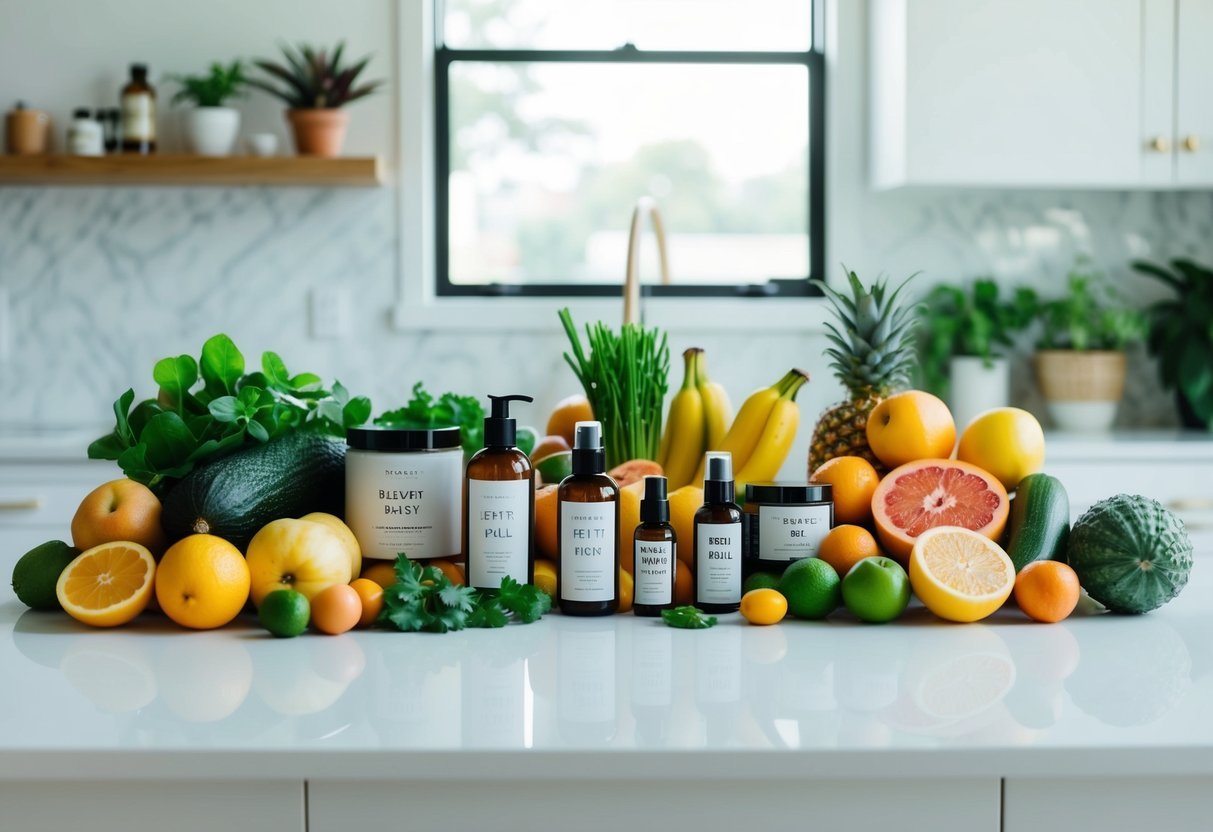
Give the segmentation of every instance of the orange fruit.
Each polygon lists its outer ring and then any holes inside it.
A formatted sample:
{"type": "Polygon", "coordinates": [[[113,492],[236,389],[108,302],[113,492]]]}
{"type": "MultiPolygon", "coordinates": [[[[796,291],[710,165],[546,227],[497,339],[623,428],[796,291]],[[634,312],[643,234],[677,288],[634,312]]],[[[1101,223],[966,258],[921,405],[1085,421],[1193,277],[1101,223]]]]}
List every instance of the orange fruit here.
{"type": "Polygon", "coordinates": [[[557,572],[555,563],[551,560],[536,558],[534,566],[534,585],[554,599],[556,595],[557,581],[557,572]]]}
{"type": "Polygon", "coordinates": [[[1013,591],[1016,602],[1024,613],[1037,622],[1055,623],[1068,617],[1076,607],[1080,596],[1080,583],[1075,571],[1067,564],[1056,561],[1035,561],[1024,567],[1015,578],[1013,591]]]}
{"type": "Polygon", "coordinates": [[[809,478],[814,482],[831,484],[834,507],[834,522],[840,524],[866,524],[872,519],[871,499],[881,478],[872,464],[866,459],[856,456],[841,456],[830,460],[818,468],[809,478]]]}
{"type": "Polygon", "coordinates": [[[610,469],[607,473],[617,484],[621,488],[637,483],[643,482],[645,476],[661,476],[665,473],[662,468],[657,462],[646,459],[632,459],[610,469]]]}
{"type": "Polygon", "coordinates": [[[590,405],[585,395],[575,394],[559,401],[550,416],[546,428],[546,434],[563,437],[567,445],[566,450],[572,446],[574,440],[575,424],[579,421],[588,421],[594,419],[590,405]]]}
{"type": "Polygon", "coordinates": [[[633,542],[636,528],[640,523],[640,505],[644,490],[644,484],[642,480],[620,488],[619,519],[618,535],[621,567],[630,574],[634,572],[634,549],[633,542]]]}
{"type": "Polygon", "coordinates": [[[359,596],[361,603],[361,614],[357,626],[366,627],[374,623],[383,607],[383,587],[373,580],[366,578],[357,578],[349,584],[359,596]]]}
{"type": "Polygon", "coordinates": [[[460,586],[466,584],[465,574],[462,566],[447,560],[439,559],[435,559],[421,562],[423,566],[430,566],[438,568],[447,578],[452,584],[460,586]]]}
{"type": "Polygon", "coordinates": [[[758,588],[750,591],[743,596],[740,603],[740,614],[752,625],[772,625],[781,621],[787,613],[788,604],[786,599],[777,589],[767,588],[758,588]]]}
{"type": "Polygon", "coordinates": [[[536,463],[556,453],[569,452],[571,449],[569,444],[562,436],[544,436],[539,439],[529,455],[532,460],[536,463]]]}
{"type": "Polygon", "coordinates": [[[534,498],[535,522],[535,541],[537,554],[552,561],[557,561],[559,556],[558,525],[558,485],[548,485],[537,490],[534,498]]]}
{"type": "Polygon", "coordinates": [[[1003,407],[987,411],[974,418],[962,433],[957,450],[957,459],[972,463],[996,476],[1009,491],[1015,489],[1023,478],[1042,469],[1045,461],[1045,438],[1040,423],[1032,414],[1019,408],[1003,407]]]}
{"type": "Polygon", "coordinates": [[[116,541],[100,544],[81,553],[59,575],[56,586],[56,595],[62,608],[75,619],[95,627],[112,627],[127,623],[145,609],[152,595],[156,566],[153,556],[147,548],[135,542],[116,541]]]}
{"type": "Polygon", "coordinates": [[[694,603],[694,580],[689,561],[679,559],[676,567],[675,574],[674,601],[676,605],[690,605],[694,603]]]}
{"type": "Polygon", "coordinates": [[[896,394],[881,401],[870,414],[866,426],[866,434],[869,446],[878,459],[888,467],[893,468],[916,460],[950,457],[956,442],[956,428],[952,415],[944,402],[935,396],[922,391],[912,390],[896,394]]]}
{"type": "Polygon", "coordinates": [[[979,532],[991,540],[997,540],[1004,530],[1009,510],[1009,496],[999,480],[984,470],[964,462],[942,459],[928,459],[905,464],[888,473],[878,486],[872,501],[874,520],[882,547],[903,564],[907,563],[916,538],[929,529],[942,526],[956,526],[979,532]]]}
{"type": "Polygon", "coordinates": [[[385,588],[396,583],[396,578],[394,566],[394,561],[382,560],[368,560],[361,574],[361,578],[367,579],[385,588]]]}
{"type": "Polygon", "coordinates": [[[348,631],[359,623],[363,612],[359,592],[350,585],[339,584],[328,587],[316,594],[310,601],[311,625],[320,632],[331,635],[337,635],[348,631]]]}
{"type": "Polygon", "coordinates": [[[856,525],[845,524],[836,526],[828,532],[819,545],[817,556],[829,564],[840,577],[845,577],[852,567],[864,558],[879,556],[881,552],[874,536],[867,529],[856,525]]]}
{"type": "Polygon", "coordinates": [[[694,536],[694,515],[704,503],[703,488],[693,485],[687,485],[675,490],[669,494],[670,512],[670,522],[676,534],[676,543],[679,559],[688,563],[692,556],[694,536]]]}
{"type": "Polygon", "coordinates": [[[619,606],[617,612],[622,613],[630,612],[633,608],[634,594],[634,580],[632,574],[621,568],[620,567],[619,582],[619,606]]]}
{"type": "Polygon", "coordinates": [[[103,543],[122,541],[137,543],[156,554],[164,551],[167,540],[160,523],[161,503],[154,493],[145,485],[128,479],[118,479],[97,487],[82,500],[71,522],[73,546],[84,551],[103,543]]]}
{"type": "Polygon", "coordinates": [[[926,530],[913,544],[908,572],[913,592],[932,613],[945,620],[966,623],[982,620],[998,610],[1010,595],[1016,578],[1013,564],[1003,549],[995,542],[975,531],[954,526],[943,526],[926,530]]]}
{"type": "Polygon", "coordinates": [[[236,547],[224,539],[208,534],[194,534],[186,537],[172,545],[164,555],[156,572],[155,588],[158,605],[168,617],[183,627],[202,630],[222,627],[236,617],[244,607],[250,595],[250,569],[244,557],[236,547]]]}

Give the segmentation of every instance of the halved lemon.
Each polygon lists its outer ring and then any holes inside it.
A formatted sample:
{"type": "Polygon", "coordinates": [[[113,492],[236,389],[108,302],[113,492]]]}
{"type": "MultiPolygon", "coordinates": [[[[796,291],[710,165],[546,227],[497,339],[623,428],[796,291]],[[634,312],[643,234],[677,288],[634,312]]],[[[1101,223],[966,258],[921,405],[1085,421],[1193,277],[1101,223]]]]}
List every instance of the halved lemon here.
{"type": "Polygon", "coordinates": [[[117,541],[102,544],[86,550],[71,562],[60,575],[56,587],[57,598],[67,613],[83,623],[98,627],[112,627],[127,623],[145,609],[152,596],[155,562],[149,550],[140,544],[127,541],[117,541]]]}
{"type": "Polygon", "coordinates": [[[1013,563],[1001,547],[980,533],[963,528],[945,526],[927,530],[917,537],[910,556],[909,575],[914,592],[928,609],[941,618],[958,622],[973,622],[987,617],[1001,607],[1013,590],[1015,575],[1013,563]]]}

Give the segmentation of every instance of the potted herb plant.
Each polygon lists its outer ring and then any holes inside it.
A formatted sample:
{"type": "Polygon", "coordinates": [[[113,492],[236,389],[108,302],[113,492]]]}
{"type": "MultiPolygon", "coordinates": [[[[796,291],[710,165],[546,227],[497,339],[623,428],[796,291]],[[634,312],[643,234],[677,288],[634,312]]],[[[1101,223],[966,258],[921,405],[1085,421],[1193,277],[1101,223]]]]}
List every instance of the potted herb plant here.
{"type": "Polygon", "coordinates": [[[288,106],[287,117],[292,127],[297,152],[302,155],[333,157],[339,155],[348,125],[348,114],[343,107],[376,91],[384,83],[381,79],[357,84],[358,79],[370,60],[370,55],[348,65],[342,63],[344,43],[338,43],[332,51],[301,45],[294,49],[287,45],[282,46],[284,64],[260,59],[253,63],[267,75],[267,79],[251,79],[252,85],[282,100],[288,106]]]}
{"type": "Polygon", "coordinates": [[[1013,334],[1026,328],[1034,319],[1037,295],[1029,288],[1018,288],[1008,297],[1000,297],[999,285],[990,277],[974,280],[970,286],[941,284],[934,287],[919,306],[919,350],[924,381],[927,388],[946,398],[958,426],[962,428],[975,416],[987,410],[1009,405],[1009,361],[1001,352],[1013,345],[1013,334]]]}
{"type": "Polygon", "coordinates": [[[1121,305],[1111,287],[1081,262],[1068,274],[1066,296],[1039,304],[1038,316],[1044,327],[1035,357],[1036,375],[1053,422],[1063,431],[1096,432],[1108,430],[1114,421],[1117,407],[1123,395],[1126,373],[1125,349],[1143,338],[1146,331],[1146,318],[1140,311],[1121,305]]]}
{"type": "Polygon", "coordinates": [[[231,154],[239,131],[240,113],[235,108],[224,106],[228,100],[242,96],[247,82],[242,62],[237,60],[226,66],[216,62],[211,64],[209,74],[176,76],[171,79],[180,84],[181,88],[172,99],[173,104],[188,102],[196,105],[184,115],[184,132],[187,145],[191,152],[206,156],[226,156],[231,154]]]}
{"type": "Polygon", "coordinates": [[[1174,290],[1174,296],[1157,302],[1149,308],[1149,331],[1147,343],[1150,354],[1158,359],[1160,379],[1166,388],[1175,390],[1181,422],[1184,427],[1213,431],[1213,270],[1183,258],[1171,261],[1171,272],[1163,267],[1140,261],[1132,264],[1136,270],[1159,280],[1174,290]]]}

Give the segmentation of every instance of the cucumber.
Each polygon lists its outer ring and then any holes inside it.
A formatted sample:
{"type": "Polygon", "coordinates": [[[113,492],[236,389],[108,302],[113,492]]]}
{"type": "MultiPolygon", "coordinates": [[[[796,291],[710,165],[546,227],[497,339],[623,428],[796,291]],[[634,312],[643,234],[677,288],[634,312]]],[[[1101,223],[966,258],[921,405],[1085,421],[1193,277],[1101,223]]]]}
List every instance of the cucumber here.
{"type": "Polygon", "coordinates": [[[1026,477],[1018,484],[1015,497],[1010,506],[1008,543],[1006,548],[1017,573],[1031,562],[1044,559],[1064,561],[1070,526],[1070,512],[1067,492],[1059,480],[1047,474],[1037,473],[1026,477]]]}
{"type": "Polygon", "coordinates": [[[173,541],[197,532],[211,534],[225,539],[243,550],[256,532],[270,521],[286,517],[298,517],[316,510],[343,516],[345,442],[319,434],[297,432],[237,452],[199,467],[175,484],[162,501],[161,523],[173,541]]]}

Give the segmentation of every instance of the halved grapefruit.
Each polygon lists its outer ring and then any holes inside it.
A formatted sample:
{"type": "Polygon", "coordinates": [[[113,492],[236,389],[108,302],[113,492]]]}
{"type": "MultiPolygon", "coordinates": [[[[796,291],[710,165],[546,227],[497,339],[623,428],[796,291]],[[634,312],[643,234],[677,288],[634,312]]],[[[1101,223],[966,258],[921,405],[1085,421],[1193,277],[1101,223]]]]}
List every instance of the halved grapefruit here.
{"type": "Polygon", "coordinates": [[[946,459],[924,459],[905,464],[888,473],[878,486],[872,498],[873,515],[878,534],[885,549],[903,564],[907,564],[916,538],[929,529],[941,526],[957,526],[977,532],[992,540],[997,540],[1003,532],[1009,512],[1009,496],[998,479],[972,464],[946,459]]]}

